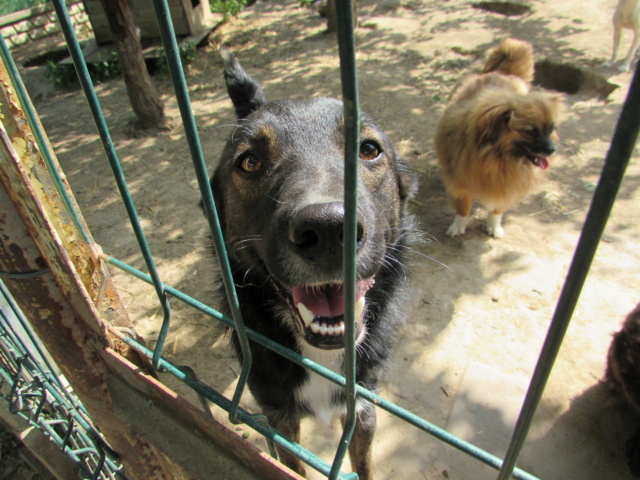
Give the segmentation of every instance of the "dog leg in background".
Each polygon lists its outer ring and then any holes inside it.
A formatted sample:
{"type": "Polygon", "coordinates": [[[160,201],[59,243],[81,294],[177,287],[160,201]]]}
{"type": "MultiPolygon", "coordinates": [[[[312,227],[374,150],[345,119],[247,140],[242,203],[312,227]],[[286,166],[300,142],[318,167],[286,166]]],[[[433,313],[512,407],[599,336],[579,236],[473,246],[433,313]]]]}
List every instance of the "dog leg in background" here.
{"type": "Polygon", "coordinates": [[[624,72],[628,71],[635,56],[637,50],[640,44],[640,31],[634,31],[634,35],[632,44],[626,57],[623,62],[619,68],[619,71],[624,72]]]}
{"type": "Polygon", "coordinates": [[[612,54],[610,59],[602,64],[602,66],[607,67],[611,67],[614,65],[617,55],[619,47],[620,40],[621,38],[622,28],[616,24],[614,19],[614,26],[613,45],[612,54]]]}
{"type": "Polygon", "coordinates": [[[503,238],[504,234],[504,230],[501,225],[502,219],[502,212],[495,210],[488,215],[486,226],[487,233],[491,236],[497,239],[503,238]]]}
{"type": "MultiPolygon", "coordinates": [[[[376,428],[376,416],[375,407],[367,403],[366,407],[359,411],[351,441],[348,449],[352,470],[356,472],[360,480],[373,480],[373,474],[371,448],[376,428]]],[[[344,428],[345,417],[341,416],[341,421],[344,428]]]]}
{"type": "Polygon", "coordinates": [[[601,65],[607,67],[612,67],[616,59],[623,29],[628,29],[632,30],[634,35],[632,43],[627,55],[618,69],[619,71],[624,72],[629,70],[639,45],[640,45],[640,6],[637,0],[618,0],[612,21],[614,31],[612,57],[601,65]]]}
{"type": "Polygon", "coordinates": [[[467,193],[465,193],[458,197],[450,197],[450,201],[456,213],[455,219],[446,232],[448,236],[454,237],[465,233],[473,199],[471,195],[467,193]]]}
{"type": "MultiPolygon", "coordinates": [[[[300,419],[297,417],[288,417],[276,414],[271,415],[267,415],[269,426],[277,430],[290,440],[299,444],[300,442],[300,419]]],[[[306,470],[301,460],[287,450],[276,444],[276,447],[280,462],[303,477],[306,477],[306,470]]]]}

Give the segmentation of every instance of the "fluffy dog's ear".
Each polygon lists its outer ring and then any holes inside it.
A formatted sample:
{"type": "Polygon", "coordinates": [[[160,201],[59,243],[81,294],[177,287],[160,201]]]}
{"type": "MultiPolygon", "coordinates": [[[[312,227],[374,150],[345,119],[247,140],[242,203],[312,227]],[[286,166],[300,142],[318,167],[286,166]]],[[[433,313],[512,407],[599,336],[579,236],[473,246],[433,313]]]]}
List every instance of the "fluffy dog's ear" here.
{"type": "Polygon", "coordinates": [[[566,103],[565,102],[565,98],[562,94],[556,93],[547,93],[548,100],[552,106],[553,110],[553,116],[557,118],[561,118],[565,110],[566,103]]]}
{"type": "Polygon", "coordinates": [[[483,145],[496,143],[502,134],[508,127],[513,111],[512,105],[506,99],[494,100],[479,103],[471,120],[471,125],[476,137],[475,139],[478,145],[483,145]]]}

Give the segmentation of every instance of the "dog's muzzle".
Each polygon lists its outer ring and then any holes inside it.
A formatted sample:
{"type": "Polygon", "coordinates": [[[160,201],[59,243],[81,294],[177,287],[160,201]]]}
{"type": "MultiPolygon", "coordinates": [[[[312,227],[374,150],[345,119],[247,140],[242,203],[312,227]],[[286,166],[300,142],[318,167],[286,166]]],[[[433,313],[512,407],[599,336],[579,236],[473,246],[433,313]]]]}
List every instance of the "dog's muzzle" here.
{"type": "Polygon", "coordinates": [[[549,158],[554,154],[556,148],[553,142],[549,139],[545,139],[545,140],[533,145],[522,145],[522,149],[525,157],[534,165],[544,170],[548,168],[550,164],[549,158]]]}
{"type": "MultiPolygon", "coordinates": [[[[309,204],[300,209],[292,215],[288,222],[288,242],[293,254],[309,267],[309,283],[286,288],[285,296],[293,314],[298,331],[309,344],[321,349],[336,349],[344,347],[345,331],[344,315],[345,311],[344,284],[338,280],[342,271],[343,234],[344,222],[344,205],[341,201],[309,204]],[[327,277],[335,277],[335,281],[326,281],[327,277]]],[[[373,276],[357,282],[355,288],[355,311],[356,339],[360,339],[364,331],[365,294],[374,284],[373,276]]],[[[363,245],[366,234],[364,218],[358,213],[357,224],[357,237],[358,247],[363,245]]]]}

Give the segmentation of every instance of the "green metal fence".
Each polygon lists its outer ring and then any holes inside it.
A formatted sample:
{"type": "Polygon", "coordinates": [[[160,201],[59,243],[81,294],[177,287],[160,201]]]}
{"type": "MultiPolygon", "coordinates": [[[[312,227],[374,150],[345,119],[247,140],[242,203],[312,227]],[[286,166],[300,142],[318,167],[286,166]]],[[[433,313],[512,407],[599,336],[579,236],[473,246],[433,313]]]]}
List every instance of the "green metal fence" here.
{"type": "MultiPolygon", "coordinates": [[[[331,478],[354,479],[356,474],[343,474],[339,472],[355,423],[355,401],[358,396],[366,400],[499,471],[498,480],[512,479],[535,480],[534,476],[515,467],[516,463],[581,291],[628,162],[640,128],[640,81],[636,72],[623,108],[598,186],[595,192],[571,266],[560,297],[505,458],[501,459],[455,436],[395,404],[355,384],[354,302],[347,302],[345,317],[347,343],[345,353],[345,377],[341,376],[245,327],[242,320],[207,173],[170,15],[166,0],[153,0],[167,59],[207,217],[215,245],[232,314],[232,319],[161,281],[130,194],[77,39],[74,33],[64,1],[53,0],[83,90],[89,104],[101,139],[146,264],[149,273],[144,273],[113,257],[107,257],[110,264],[154,286],[158,301],[164,313],[162,326],[155,349],[151,351],[116,330],[111,331],[133,348],[152,359],[154,366],[173,375],[195,390],[201,397],[228,411],[231,421],[245,423],[267,438],[273,455],[275,442],[289,450],[312,467],[331,478]],[[347,403],[347,419],[340,443],[332,463],[328,464],[301,446],[284,438],[267,425],[265,418],[242,409],[239,403],[245,389],[251,361],[249,339],[267,347],[275,352],[345,388],[347,403]],[[236,330],[240,339],[244,360],[239,380],[232,399],[227,398],[211,387],[199,381],[187,369],[174,365],[163,357],[164,344],[171,321],[170,297],[185,303],[236,330]]],[[[359,140],[359,104],[356,73],[352,1],[337,0],[339,31],[338,35],[345,123],[345,241],[344,258],[345,294],[347,299],[354,299],[357,187],[357,163],[359,140]]],[[[48,151],[24,91],[21,86],[18,93],[41,150],[47,158],[48,151]]],[[[17,85],[22,85],[3,40],[0,51],[4,62],[8,65],[17,85]]],[[[75,225],[86,240],[90,241],[80,221],[75,225]]],[[[67,204],[73,215],[71,202],[67,204]]],[[[51,172],[59,178],[59,172],[51,172]]]]}
{"type": "Polygon", "coordinates": [[[4,284],[0,279],[0,395],[8,404],[10,413],[17,415],[39,430],[60,448],[78,467],[81,478],[109,480],[126,478],[118,458],[92,423],[89,414],[51,361],[28,321],[4,284]]]}

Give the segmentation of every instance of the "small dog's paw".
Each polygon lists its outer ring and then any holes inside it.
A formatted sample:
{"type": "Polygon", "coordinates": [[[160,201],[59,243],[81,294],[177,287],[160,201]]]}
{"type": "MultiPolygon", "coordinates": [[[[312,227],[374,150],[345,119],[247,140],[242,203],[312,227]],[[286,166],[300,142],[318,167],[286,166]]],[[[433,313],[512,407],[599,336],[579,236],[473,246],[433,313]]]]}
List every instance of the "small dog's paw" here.
{"type": "Polygon", "coordinates": [[[490,213],[487,219],[486,228],[487,233],[491,236],[497,239],[504,237],[504,230],[501,225],[502,221],[502,214],[490,213]]]}
{"type": "Polygon", "coordinates": [[[503,227],[499,226],[492,227],[488,226],[486,228],[487,233],[494,238],[499,239],[503,238],[504,236],[504,231],[503,227]]]}
{"type": "Polygon", "coordinates": [[[614,65],[614,61],[610,60],[608,60],[604,62],[600,65],[603,67],[609,68],[613,66],[614,65]]]}
{"type": "Polygon", "coordinates": [[[466,230],[465,227],[459,228],[457,228],[452,224],[447,230],[446,234],[451,237],[456,237],[456,236],[464,234],[466,230]]]}
{"type": "Polygon", "coordinates": [[[468,218],[456,215],[454,221],[447,230],[446,234],[451,237],[453,237],[464,234],[466,230],[467,220],[468,218]]]}
{"type": "Polygon", "coordinates": [[[618,69],[618,71],[622,72],[626,72],[630,70],[630,63],[624,62],[623,62],[618,69]]]}

